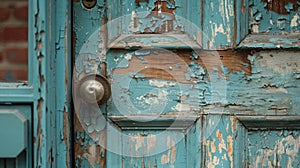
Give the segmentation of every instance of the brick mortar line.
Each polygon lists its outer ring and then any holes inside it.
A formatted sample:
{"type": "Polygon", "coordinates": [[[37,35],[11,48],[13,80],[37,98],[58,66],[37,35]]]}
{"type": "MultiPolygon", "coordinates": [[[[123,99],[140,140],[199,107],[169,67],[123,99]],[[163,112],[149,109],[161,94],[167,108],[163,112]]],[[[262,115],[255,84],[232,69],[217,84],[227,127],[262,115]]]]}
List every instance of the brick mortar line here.
{"type": "Polygon", "coordinates": [[[20,1],[6,0],[1,0],[1,4],[0,7],[6,8],[10,8],[10,6],[15,5],[15,7],[23,6],[24,5],[28,5],[28,1],[26,0],[22,1],[18,0],[20,1]]]}
{"type": "Polygon", "coordinates": [[[24,48],[28,48],[28,42],[9,42],[3,43],[5,42],[0,42],[0,51],[3,50],[10,48],[16,48],[20,49],[24,48]]]}

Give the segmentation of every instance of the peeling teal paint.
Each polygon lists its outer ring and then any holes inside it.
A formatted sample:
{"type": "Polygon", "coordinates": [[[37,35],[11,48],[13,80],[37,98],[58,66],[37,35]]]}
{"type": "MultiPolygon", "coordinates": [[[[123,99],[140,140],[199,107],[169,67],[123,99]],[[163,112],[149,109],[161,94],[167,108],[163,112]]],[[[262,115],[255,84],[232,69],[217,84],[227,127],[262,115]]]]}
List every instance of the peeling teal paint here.
{"type": "Polygon", "coordinates": [[[268,131],[251,131],[248,133],[249,149],[249,166],[252,167],[298,167],[300,163],[299,161],[300,157],[299,148],[300,137],[299,136],[299,131],[295,130],[294,131],[290,130],[286,130],[272,131],[266,130],[268,131]]]}
{"type": "Polygon", "coordinates": [[[189,70],[190,76],[191,78],[195,78],[201,80],[203,80],[204,76],[206,73],[204,69],[197,63],[195,62],[191,62],[189,66],[188,72],[189,70]]]}
{"type": "MultiPolygon", "coordinates": [[[[203,167],[217,167],[215,168],[222,167],[234,167],[234,162],[236,162],[234,159],[235,151],[234,146],[236,134],[237,134],[236,129],[236,122],[233,117],[227,116],[205,116],[203,120],[204,128],[205,132],[203,132],[204,136],[204,143],[203,141],[205,154],[206,155],[203,167]],[[208,127],[209,128],[205,128],[205,126],[208,127]]],[[[243,153],[236,153],[239,155],[243,155],[243,153]]],[[[240,168],[243,164],[239,165],[240,168]]],[[[242,158],[243,160],[246,158],[242,158]]]]}
{"type": "Polygon", "coordinates": [[[275,33],[290,32],[294,32],[300,30],[300,17],[299,19],[300,8],[294,9],[292,3],[287,3],[284,7],[287,13],[288,14],[280,14],[273,11],[270,11],[266,9],[267,3],[260,0],[253,0],[249,2],[250,11],[249,26],[252,33],[275,33]]]}
{"type": "MultiPolygon", "coordinates": [[[[235,73],[229,72],[227,67],[223,66],[222,68],[223,76],[228,76],[229,79],[224,84],[231,87],[224,88],[218,85],[214,86],[208,81],[207,75],[210,75],[211,81],[218,80],[219,76],[218,71],[207,73],[205,69],[194,62],[190,63],[188,70],[185,74],[184,78],[188,81],[196,78],[197,83],[188,86],[198,89],[198,96],[194,97],[189,97],[188,101],[194,98],[203,100],[197,105],[205,107],[213,103],[222,103],[225,107],[225,113],[242,113],[242,111],[247,111],[244,113],[267,114],[273,114],[282,113],[288,115],[297,114],[297,109],[299,109],[297,97],[295,91],[297,90],[299,83],[298,77],[299,73],[296,67],[298,59],[293,56],[293,52],[287,52],[279,53],[269,52],[272,57],[268,56],[268,52],[261,53],[258,53],[253,56],[248,56],[251,63],[252,72],[252,76],[246,76],[243,71],[235,73]],[[271,65],[267,68],[261,65],[265,62],[262,60],[276,61],[276,58],[280,58],[281,53],[297,62],[290,61],[286,61],[284,65],[287,65],[278,69],[272,70],[271,65]],[[224,99],[220,97],[219,93],[224,93],[227,95],[224,99]],[[289,72],[285,69],[293,68],[294,72],[289,72]],[[287,73],[280,74],[285,71],[287,73]],[[226,89],[225,93],[222,89],[226,89]],[[240,108],[233,108],[236,106],[240,108]]],[[[114,80],[113,86],[115,86],[121,91],[123,87],[128,87],[129,90],[122,92],[121,97],[125,96],[131,93],[131,98],[136,101],[134,97],[138,98],[138,97],[149,94],[158,96],[157,95],[146,91],[148,90],[152,90],[158,87],[150,85],[151,80],[143,77],[135,81],[132,77],[135,73],[133,71],[132,74],[118,75],[111,73],[109,73],[114,80]]],[[[174,94],[176,90],[180,90],[189,84],[180,84],[176,82],[171,86],[168,81],[160,80],[155,80],[158,82],[162,82],[166,83],[164,90],[169,95],[161,102],[168,101],[166,111],[170,110],[177,105],[176,100],[183,95],[174,94]]],[[[135,106],[147,107],[143,103],[144,99],[140,102],[136,102],[135,106]]],[[[108,64],[111,71],[114,69],[113,65],[117,63],[111,63],[108,58],[108,64]]],[[[190,90],[185,90],[186,96],[196,91],[192,89],[190,90]]],[[[241,65],[248,67],[248,64],[241,62],[241,65]]],[[[126,64],[130,66],[130,61],[126,64]]],[[[123,66],[121,67],[114,67],[117,68],[124,68],[123,66]]]]}
{"type": "Polygon", "coordinates": [[[125,131],[123,136],[128,136],[123,143],[128,145],[123,145],[123,152],[124,158],[123,156],[124,167],[139,167],[143,166],[148,167],[150,164],[150,167],[156,166],[159,167],[181,167],[185,166],[187,157],[186,156],[186,146],[185,148],[186,143],[184,137],[184,133],[175,131],[164,131],[162,135],[162,131],[146,131],[142,132],[132,131],[125,131]]]}
{"type": "MultiPolygon", "coordinates": [[[[159,79],[149,79],[140,75],[138,72],[132,72],[125,74],[114,74],[114,69],[122,69],[130,65],[130,61],[123,58],[118,58],[118,62],[113,61],[111,54],[115,55],[114,60],[119,55],[122,57],[123,53],[109,52],[107,57],[108,73],[112,80],[112,89],[114,90],[112,102],[118,102],[118,104],[113,104],[109,103],[108,106],[109,115],[126,115],[153,114],[153,112],[160,114],[166,114],[175,111],[183,112],[190,111],[196,112],[203,106],[218,103],[225,104],[225,100],[222,94],[226,92],[225,79],[219,76],[218,71],[211,72],[209,73],[211,81],[208,81],[208,74],[205,69],[195,62],[191,62],[184,74],[187,81],[193,81],[193,84],[184,84],[177,81],[171,81],[159,79]],[[122,59],[126,61],[126,66],[123,66],[122,59]],[[154,107],[153,105],[154,101],[158,103],[154,107]],[[137,76],[142,76],[138,78],[137,76]]],[[[146,68],[147,64],[145,64],[146,68]]]]}
{"type": "Polygon", "coordinates": [[[97,1],[97,6],[89,10],[85,10],[80,3],[74,3],[73,9],[74,7],[73,17],[77,20],[74,21],[73,30],[76,36],[75,50],[75,54],[79,56],[75,58],[79,60],[76,63],[76,71],[79,73],[83,72],[83,70],[87,73],[95,72],[92,70],[95,69],[95,65],[102,61],[105,57],[102,52],[103,49],[102,44],[105,43],[100,36],[100,32],[104,30],[100,29],[102,20],[105,18],[106,12],[106,8],[103,1],[97,1]]]}
{"type": "MultiPolygon", "coordinates": [[[[108,2],[109,13],[108,15],[110,23],[108,25],[108,39],[113,40],[122,34],[129,34],[154,33],[158,34],[163,33],[169,33],[180,34],[184,33],[188,35],[191,40],[197,41],[201,46],[202,40],[201,24],[201,19],[199,19],[199,15],[201,15],[201,5],[200,1],[193,0],[191,1],[160,1],[158,5],[155,5],[155,0],[150,0],[149,2],[145,1],[141,1],[138,6],[133,2],[128,2],[124,1],[120,2],[108,2]],[[160,6],[158,10],[162,9],[161,8],[160,4],[167,4],[166,7],[168,12],[163,11],[159,12],[152,11],[160,6]],[[116,8],[120,5],[121,11],[112,11],[111,8],[116,8]],[[187,12],[186,5],[194,12],[187,12]]],[[[165,39],[158,39],[161,40],[165,39]]]]}
{"type": "Polygon", "coordinates": [[[199,57],[199,55],[195,52],[194,51],[190,57],[191,60],[197,60],[199,57]]]}
{"type": "Polygon", "coordinates": [[[203,36],[207,35],[207,38],[204,38],[203,44],[203,48],[208,49],[221,49],[231,47],[234,41],[234,37],[235,29],[233,22],[234,24],[235,5],[236,1],[230,0],[219,0],[212,2],[208,1],[204,1],[203,10],[204,8],[203,19],[203,36]]]}
{"type": "Polygon", "coordinates": [[[231,108],[224,110],[228,112],[256,114],[267,115],[265,114],[274,115],[297,115],[299,110],[299,101],[297,97],[297,92],[300,84],[296,74],[299,74],[299,69],[297,68],[298,62],[296,57],[294,57],[297,52],[265,52],[257,53],[253,56],[248,57],[250,58],[252,66],[252,76],[245,76],[241,73],[234,74],[230,74],[229,80],[227,81],[229,86],[227,92],[227,100],[229,104],[233,104],[231,108]],[[240,107],[235,109],[235,106],[240,107]],[[242,110],[239,112],[235,110],[242,110]]]}
{"type": "Polygon", "coordinates": [[[291,13],[289,12],[293,11],[293,4],[289,2],[289,3],[285,5],[285,8],[288,13],[291,13]]]}

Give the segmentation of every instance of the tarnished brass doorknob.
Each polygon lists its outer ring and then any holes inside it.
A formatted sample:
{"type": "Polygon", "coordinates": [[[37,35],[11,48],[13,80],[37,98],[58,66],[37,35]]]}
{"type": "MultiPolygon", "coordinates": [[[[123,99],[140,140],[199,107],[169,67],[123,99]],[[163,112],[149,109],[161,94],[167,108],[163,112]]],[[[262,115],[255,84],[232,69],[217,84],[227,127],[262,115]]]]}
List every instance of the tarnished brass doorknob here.
{"type": "Polygon", "coordinates": [[[100,105],[106,103],[109,98],[111,94],[111,88],[109,82],[104,76],[97,74],[94,74],[86,76],[85,77],[81,79],[80,84],[79,92],[81,99],[82,99],[87,103],[96,103],[100,105]]]}

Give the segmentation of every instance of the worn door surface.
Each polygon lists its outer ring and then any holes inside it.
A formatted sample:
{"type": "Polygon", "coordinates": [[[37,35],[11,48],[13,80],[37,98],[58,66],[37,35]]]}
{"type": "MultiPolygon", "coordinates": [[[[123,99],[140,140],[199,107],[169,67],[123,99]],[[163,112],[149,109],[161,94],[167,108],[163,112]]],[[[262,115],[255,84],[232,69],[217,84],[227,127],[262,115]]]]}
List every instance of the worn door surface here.
{"type": "Polygon", "coordinates": [[[300,167],[300,154],[299,150],[300,138],[299,124],[300,98],[300,70],[298,66],[300,62],[299,41],[299,1],[259,0],[246,1],[226,0],[131,0],[73,0],[73,47],[74,62],[73,77],[74,127],[74,158],[76,167],[106,167],[119,168],[146,167],[153,168],[168,167],[172,168],[217,167],[300,167]]]}

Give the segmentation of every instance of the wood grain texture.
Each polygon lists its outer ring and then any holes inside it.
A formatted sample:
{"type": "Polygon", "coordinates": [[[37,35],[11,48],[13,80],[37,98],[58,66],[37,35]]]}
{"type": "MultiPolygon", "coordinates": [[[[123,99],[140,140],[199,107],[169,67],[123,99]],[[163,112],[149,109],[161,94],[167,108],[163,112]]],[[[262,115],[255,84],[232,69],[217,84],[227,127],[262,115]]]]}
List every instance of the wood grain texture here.
{"type": "Polygon", "coordinates": [[[177,80],[177,82],[188,83],[193,82],[187,80],[184,73],[188,71],[188,66],[191,62],[195,62],[208,71],[213,72],[217,69],[221,75],[222,73],[222,66],[227,67],[230,73],[234,73],[244,71],[246,75],[251,75],[251,69],[250,62],[247,58],[248,52],[222,51],[198,51],[199,58],[195,60],[190,59],[194,51],[188,50],[183,51],[177,50],[171,51],[163,50],[160,54],[156,54],[152,52],[151,54],[140,59],[137,56],[133,56],[128,68],[115,69],[113,73],[120,74],[125,74],[131,72],[139,73],[143,75],[147,78],[152,78],[168,80],[174,81],[177,80]],[[183,64],[180,68],[176,68],[176,64],[180,64],[178,63],[183,64]],[[245,64],[250,65],[245,67],[245,64]]]}

